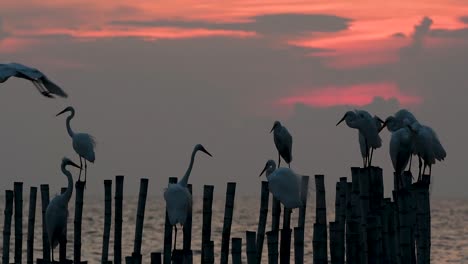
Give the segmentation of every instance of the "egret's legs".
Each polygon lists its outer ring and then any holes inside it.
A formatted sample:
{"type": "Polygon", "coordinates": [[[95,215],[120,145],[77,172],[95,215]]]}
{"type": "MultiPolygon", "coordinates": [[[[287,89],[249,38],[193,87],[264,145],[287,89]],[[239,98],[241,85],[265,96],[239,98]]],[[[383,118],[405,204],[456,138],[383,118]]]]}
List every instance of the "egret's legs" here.
{"type": "Polygon", "coordinates": [[[173,250],[176,250],[176,246],[177,236],[177,225],[174,225],[175,233],[174,245],[173,250]]]}
{"type": "Polygon", "coordinates": [[[370,167],[372,163],[373,152],[374,148],[371,148],[371,152],[369,160],[369,162],[368,166],[370,167]]]}
{"type": "Polygon", "coordinates": [[[279,151],[278,154],[278,169],[280,167],[281,157],[279,151]]]}
{"type": "Polygon", "coordinates": [[[79,177],[78,181],[80,181],[82,170],[82,158],[80,155],[80,168],[79,177]]]}
{"type": "Polygon", "coordinates": [[[422,176],[421,177],[422,164],[422,160],[420,156],[418,154],[419,166],[418,181],[420,181],[422,176]]]}

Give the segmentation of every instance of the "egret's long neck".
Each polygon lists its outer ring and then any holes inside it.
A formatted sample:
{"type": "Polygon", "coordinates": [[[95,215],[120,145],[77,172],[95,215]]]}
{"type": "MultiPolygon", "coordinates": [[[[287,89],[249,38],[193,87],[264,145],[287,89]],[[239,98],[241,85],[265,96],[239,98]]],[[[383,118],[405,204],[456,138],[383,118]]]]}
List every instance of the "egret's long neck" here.
{"type": "Polygon", "coordinates": [[[268,179],[271,174],[276,170],[276,166],[273,166],[269,167],[266,171],[266,178],[268,179]]]}
{"type": "Polygon", "coordinates": [[[188,180],[189,177],[193,167],[195,156],[195,155],[197,151],[195,148],[192,153],[190,163],[185,174],[181,180],[178,182],[183,186],[187,186],[188,180]]]}
{"type": "Polygon", "coordinates": [[[68,170],[65,169],[65,166],[62,166],[62,170],[63,174],[67,177],[68,181],[68,185],[67,189],[63,195],[68,203],[72,195],[73,191],[73,180],[71,174],[68,170]]]}
{"type": "Polygon", "coordinates": [[[71,138],[72,137],[74,136],[74,133],[71,128],[70,122],[73,117],[74,117],[75,113],[75,112],[72,108],[71,112],[72,113],[68,116],[66,121],[67,131],[71,138]]]}

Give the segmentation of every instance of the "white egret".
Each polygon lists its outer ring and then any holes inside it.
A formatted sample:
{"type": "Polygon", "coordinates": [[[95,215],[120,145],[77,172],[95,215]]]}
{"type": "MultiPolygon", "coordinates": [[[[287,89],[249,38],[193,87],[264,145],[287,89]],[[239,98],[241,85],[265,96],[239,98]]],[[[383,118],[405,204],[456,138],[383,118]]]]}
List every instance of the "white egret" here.
{"type": "MultiPolygon", "coordinates": [[[[367,156],[369,152],[373,152],[373,150],[370,150],[368,145],[367,147],[364,134],[360,131],[358,131],[359,143],[361,154],[361,155],[363,159],[364,168],[369,162],[366,156],[367,156]]],[[[376,124],[377,129],[380,130],[381,127],[384,122],[384,121],[377,116],[374,116],[373,118],[376,124]]]]}
{"type": "MultiPolygon", "coordinates": [[[[96,145],[95,139],[90,135],[86,133],[74,133],[71,128],[70,123],[71,119],[75,116],[75,111],[73,107],[69,106],[62,111],[57,114],[56,117],[66,112],[70,112],[70,115],[67,117],[66,122],[67,131],[69,135],[72,139],[72,144],[73,148],[80,158],[80,167],[82,167],[82,159],[84,159],[85,169],[85,178],[84,182],[86,183],[87,169],[87,161],[94,163],[95,159],[95,154],[94,149],[96,145]]],[[[82,168],[80,172],[78,181],[80,181],[82,168]]]]}
{"type": "Polygon", "coordinates": [[[175,231],[174,250],[176,246],[177,232],[177,224],[184,225],[186,220],[188,211],[192,205],[192,197],[187,187],[188,180],[194,164],[195,156],[198,151],[201,151],[205,153],[210,156],[212,156],[201,144],[197,144],[192,151],[190,163],[184,176],[175,184],[169,184],[168,188],[164,192],[164,198],[166,202],[166,207],[169,220],[170,224],[175,227],[175,231]]]}
{"type": "Polygon", "coordinates": [[[273,132],[273,136],[275,145],[278,152],[278,167],[280,167],[281,157],[285,160],[289,167],[292,160],[292,137],[286,127],[282,126],[282,125],[279,121],[275,121],[270,133],[273,132]]]}
{"type": "Polygon", "coordinates": [[[291,209],[300,207],[302,203],[300,197],[300,182],[299,178],[296,173],[289,168],[281,167],[283,168],[276,168],[276,163],[272,160],[268,160],[264,168],[259,176],[261,176],[265,171],[268,182],[269,189],[273,196],[283,204],[285,208],[291,209]]]}
{"type": "Polygon", "coordinates": [[[415,122],[408,126],[411,131],[412,131],[414,140],[413,146],[413,150],[416,155],[418,155],[419,161],[419,170],[418,181],[420,181],[423,173],[425,173],[426,167],[429,167],[429,175],[431,175],[432,164],[435,164],[436,160],[440,161],[444,160],[447,154],[434,130],[428,126],[422,125],[418,122],[415,122]],[[424,162],[424,168],[421,175],[421,165],[422,167],[421,158],[424,162]]]}
{"type": "Polygon", "coordinates": [[[373,150],[381,147],[382,143],[381,139],[379,135],[377,126],[376,122],[372,116],[366,111],[362,110],[357,110],[353,111],[347,111],[340,121],[335,125],[338,126],[341,122],[345,121],[347,125],[351,128],[358,129],[364,138],[365,145],[365,149],[367,152],[366,159],[368,162],[367,166],[371,166],[373,150]],[[369,154],[369,148],[372,151],[369,154]]]}
{"type": "Polygon", "coordinates": [[[389,151],[393,167],[394,167],[396,178],[397,176],[397,186],[401,186],[402,182],[402,175],[404,170],[408,164],[410,160],[413,150],[413,135],[408,127],[404,127],[392,132],[389,151]]]}
{"type": "Polygon", "coordinates": [[[47,231],[48,238],[51,249],[52,255],[52,261],[54,260],[54,256],[53,251],[58,244],[66,239],[66,226],[68,215],[68,203],[72,195],[73,191],[73,179],[71,173],[65,167],[69,165],[80,169],[80,167],[69,159],[65,157],[62,161],[61,165],[61,169],[63,173],[68,179],[68,185],[66,191],[62,194],[56,196],[51,200],[46,209],[45,218],[45,224],[47,231]]]}
{"type": "Polygon", "coordinates": [[[17,63],[9,63],[5,64],[0,64],[0,83],[7,81],[10,77],[14,77],[26,79],[32,82],[41,94],[52,99],[53,97],[52,93],[61,97],[67,97],[67,95],[59,86],[54,83],[45,75],[37,69],[30,67],[17,63]]]}

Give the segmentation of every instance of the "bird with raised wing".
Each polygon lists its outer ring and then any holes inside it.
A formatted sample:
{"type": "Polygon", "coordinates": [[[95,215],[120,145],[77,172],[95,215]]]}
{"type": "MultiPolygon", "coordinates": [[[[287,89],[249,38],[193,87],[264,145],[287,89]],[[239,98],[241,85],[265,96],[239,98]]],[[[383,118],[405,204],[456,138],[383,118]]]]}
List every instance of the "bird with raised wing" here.
{"type": "Polygon", "coordinates": [[[279,121],[275,121],[270,133],[273,132],[273,135],[275,146],[278,152],[278,167],[280,167],[281,159],[282,157],[286,163],[287,163],[289,168],[292,160],[292,137],[287,128],[282,125],[279,121]]]}
{"type": "Polygon", "coordinates": [[[69,202],[73,192],[73,179],[71,173],[67,170],[66,166],[71,166],[82,169],[79,166],[69,159],[65,157],[62,161],[61,165],[61,169],[62,173],[66,176],[68,181],[68,185],[66,191],[62,194],[55,196],[49,203],[46,209],[45,216],[45,223],[48,239],[52,254],[52,263],[54,260],[54,255],[53,251],[60,242],[64,242],[66,239],[66,226],[68,215],[68,202],[69,202]]]}
{"type": "Polygon", "coordinates": [[[166,202],[166,208],[170,224],[175,227],[174,250],[176,246],[177,232],[177,224],[184,225],[187,217],[188,212],[192,205],[192,197],[187,187],[189,177],[191,173],[194,164],[195,156],[198,151],[202,151],[203,152],[211,157],[213,156],[200,144],[197,144],[192,151],[190,163],[185,174],[177,183],[168,185],[164,192],[164,198],[166,202]]]}
{"type": "MultiPolygon", "coordinates": [[[[84,181],[86,184],[87,170],[87,161],[94,163],[95,159],[95,154],[94,150],[96,143],[94,137],[89,134],[85,133],[75,133],[71,128],[70,121],[75,115],[75,110],[72,106],[67,107],[56,115],[57,116],[70,111],[70,115],[66,118],[66,125],[67,131],[69,135],[72,139],[72,144],[73,148],[80,158],[80,167],[82,168],[83,163],[82,159],[84,159],[85,169],[85,177],[84,181]]],[[[82,169],[80,169],[79,180],[80,182],[82,169]]]]}
{"type": "Polygon", "coordinates": [[[67,97],[67,94],[57,85],[53,82],[44,74],[38,70],[34,68],[30,67],[17,63],[8,63],[6,64],[0,64],[0,83],[4,83],[6,81],[11,77],[15,77],[25,79],[31,81],[40,93],[46,97],[53,98],[53,94],[62,97],[67,97]]]}
{"type": "Polygon", "coordinates": [[[262,176],[265,172],[268,183],[269,189],[273,196],[282,203],[285,208],[291,209],[300,207],[302,203],[300,196],[300,180],[296,173],[289,168],[282,167],[280,168],[276,168],[276,163],[272,160],[268,160],[264,168],[259,176],[262,176]]]}

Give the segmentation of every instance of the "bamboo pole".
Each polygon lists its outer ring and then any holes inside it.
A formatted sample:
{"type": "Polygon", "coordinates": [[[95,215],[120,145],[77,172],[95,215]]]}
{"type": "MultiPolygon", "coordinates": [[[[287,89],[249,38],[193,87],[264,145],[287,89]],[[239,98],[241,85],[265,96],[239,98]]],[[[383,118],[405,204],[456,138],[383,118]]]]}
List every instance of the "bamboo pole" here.
{"type": "Polygon", "coordinates": [[[359,196],[360,201],[361,215],[361,234],[362,232],[361,239],[362,237],[361,244],[361,264],[368,264],[367,254],[368,256],[367,247],[367,219],[369,212],[369,195],[370,173],[370,168],[365,168],[360,170],[359,182],[360,194],[360,198],[359,196]]]}
{"type": "Polygon", "coordinates": [[[242,246],[242,240],[243,239],[234,237],[233,239],[232,237],[232,245],[231,249],[232,261],[233,264],[241,264],[242,262],[241,258],[242,246]]]}
{"type": "Polygon", "coordinates": [[[124,176],[120,175],[115,177],[116,186],[115,193],[115,209],[114,232],[114,264],[121,264],[122,260],[122,234],[123,212],[123,194],[124,180],[124,176]]]}
{"type": "Polygon", "coordinates": [[[299,209],[298,226],[304,229],[305,225],[305,220],[307,204],[308,195],[309,177],[310,176],[302,176],[301,181],[301,201],[302,205],[299,209]]]}
{"type": "Polygon", "coordinates": [[[84,191],[85,183],[80,181],[77,181],[75,185],[76,193],[75,199],[74,234],[74,263],[81,263],[81,237],[82,219],[84,191]]]}
{"type": "MultiPolygon", "coordinates": [[[[212,208],[213,196],[214,186],[210,185],[204,185],[203,202],[203,211],[202,234],[202,261],[208,260],[207,261],[211,261],[210,257],[214,253],[209,253],[210,255],[205,258],[204,254],[213,248],[210,243],[211,239],[211,232],[212,212],[212,208]]],[[[202,263],[208,263],[204,262],[202,263]]]]}
{"type": "Polygon", "coordinates": [[[36,207],[37,187],[30,187],[29,207],[28,224],[27,250],[27,264],[33,264],[34,262],[34,235],[35,221],[36,207]]]}
{"type": "Polygon", "coordinates": [[[271,230],[277,232],[279,232],[279,227],[281,211],[281,204],[279,200],[277,199],[272,195],[272,224],[271,222],[272,227],[271,230]]]}
{"type": "Polygon", "coordinates": [[[325,264],[328,262],[327,243],[327,228],[326,205],[325,190],[324,179],[324,175],[315,175],[316,197],[316,220],[314,225],[313,236],[313,251],[314,253],[313,258],[314,264],[325,264]]]}
{"type": "Polygon", "coordinates": [[[234,182],[228,182],[227,185],[226,194],[225,209],[223,227],[222,235],[221,252],[221,264],[227,264],[229,256],[229,245],[231,232],[231,228],[233,215],[234,203],[235,199],[236,183],[234,182]]]}
{"type": "Polygon", "coordinates": [[[346,203],[347,181],[347,177],[341,177],[338,183],[339,186],[338,191],[339,189],[338,197],[340,201],[339,203],[337,228],[336,233],[337,237],[338,263],[345,264],[345,234],[346,212],[346,203]]]}
{"type": "Polygon", "coordinates": [[[262,181],[261,188],[260,209],[258,226],[257,231],[256,245],[257,247],[257,263],[261,263],[265,233],[268,213],[269,199],[269,193],[268,182],[266,181],[262,181]]]}
{"type": "Polygon", "coordinates": [[[427,175],[423,175],[423,181],[414,184],[416,191],[417,215],[417,228],[418,238],[417,242],[418,258],[417,257],[418,264],[423,264],[430,263],[430,208],[429,189],[430,177],[427,175]]]}
{"type": "Polygon", "coordinates": [[[152,252],[150,256],[151,258],[151,264],[161,264],[161,252],[152,252]]]}
{"type": "Polygon", "coordinates": [[[208,241],[205,245],[204,249],[203,258],[204,258],[202,263],[211,264],[215,263],[214,262],[214,242],[212,241],[208,241]]]}
{"type": "Polygon", "coordinates": [[[172,255],[172,264],[183,264],[184,262],[184,254],[183,250],[174,249],[172,255]]]}
{"type": "Polygon", "coordinates": [[[330,245],[330,254],[331,264],[338,264],[339,262],[338,237],[338,223],[336,222],[331,222],[329,223],[330,245]]]}
{"type": "Polygon", "coordinates": [[[367,233],[367,240],[368,250],[367,254],[368,262],[377,264],[381,263],[380,261],[377,243],[378,243],[377,224],[377,218],[374,216],[368,216],[367,219],[367,233]]]}
{"type": "MultiPolygon", "coordinates": [[[[60,240],[59,249],[59,261],[62,263],[66,263],[67,261],[66,255],[67,249],[67,233],[65,230],[65,237],[61,242],[60,240]]],[[[62,187],[61,190],[61,194],[65,193],[67,189],[67,187],[62,187]]],[[[64,229],[67,230],[67,223],[65,223],[65,225],[64,229]]]]}
{"type": "Polygon", "coordinates": [[[277,264],[278,262],[278,232],[276,231],[268,231],[270,232],[266,232],[268,247],[268,263],[271,264],[277,264]]]}
{"type": "Polygon", "coordinates": [[[397,194],[398,214],[399,217],[400,241],[399,240],[400,245],[401,263],[411,263],[411,245],[410,247],[411,239],[411,226],[409,212],[409,205],[410,193],[407,188],[399,190],[397,194]]]}
{"type": "Polygon", "coordinates": [[[256,264],[257,262],[256,240],[256,232],[252,231],[246,231],[246,245],[247,263],[250,264],[256,264]]]}
{"type": "MultiPolygon", "coordinates": [[[[170,224],[167,212],[167,208],[166,207],[165,225],[164,234],[164,238],[163,259],[163,263],[165,264],[169,264],[171,263],[171,259],[172,253],[171,255],[172,249],[172,234],[173,226],[170,224]]],[[[176,184],[177,182],[177,178],[175,177],[170,177],[168,181],[169,184],[176,184]]]]}
{"type": "Polygon", "coordinates": [[[4,264],[8,264],[9,262],[10,239],[11,233],[11,223],[13,212],[13,208],[14,192],[11,190],[6,190],[5,193],[5,205],[4,218],[3,239],[3,250],[2,263],[4,264]]]}
{"type": "Polygon", "coordinates": [[[40,187],[41,193],[41,197],[42,219],[42,232],[43,252],[43,256],[42,260],[46,262],[50,262],[50,247],[48,239],[47,231],[45,221],[45,215],[49,202],[49,185],[45,184],[41,184],[40,187]]]}
{"type": "Polygon", "coordinates": [[[22,229],[23,202],[23,182],[14,182],[14,208],[15,230],[15,244],[14,259],[16,264],[22,264],[22,238],[23,234],[22,229]]]}
{"type": "MultiPolygon", "coordinates": [[[[192,231],[192,217],[193,209],[191,206],[189,209],[188,207],[188,212],[186,220],[184,224],[183,231],[183,243],[184,259],[184,263],[187,264],[192,264],[193,262],[193,254],[191,249],[192,231]]],[[[189,191],[189,192],[192,196],[192,185],[188,183],[187,187],[189,191]]]]}
{"type": "Polygon", "coordinates": [[[295,227],[294,230],[294,244],[295,252],[294,250],[295,262],[293,263],[298,264],[303,264],[304,262],[304,231],[303,227],[295,227]]]}
{"type": "Polygon", "coordinates": [[[134,249],[132,254],[132,258],[134,263],[141,263],[142,256],[141,253],[141,247],[143,235],[143,228],[145,211],[147,195],[148,183],[148,179],[143,177],[140,181],[140,186],[138,202],[135,230],[134,249]]]}
{"type": "Polygon", "coordinates": [[[291,216],[292,210],[288,208],[284,208],[283,223],[283,227],[281,231],[280,252],[280,263],[283,264],[288,264],[290,263],[291,243],[291,235],[292,231],[290,227],[291,216]]]}
{"type": "Polygon", "coordinates": [[[103,263],[107,263],[108,261],[109,242],[110,238],[111,221],[112,213],[112,180],[104,180],[104,184],[105,194],[104,193],[105,201],[105,208],[104,223],[103,240],[102,253],[101,262],[103,263]]]}
{"type": "Polygon", "coordinates": [[[360,197],[360,192],[359,179],[361,171],[361,168],[357,167],[352,167],[351,170],[352,177],[351,192],[351,218],[349,224],[350,246],[347,250],[349,253],[351,260],[352,261],[347,263],[361,263],[361,255],[360,246],[363,239],[361,231],[361,220],[360,197]]]}

